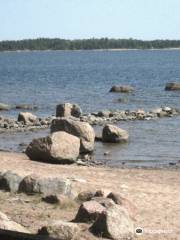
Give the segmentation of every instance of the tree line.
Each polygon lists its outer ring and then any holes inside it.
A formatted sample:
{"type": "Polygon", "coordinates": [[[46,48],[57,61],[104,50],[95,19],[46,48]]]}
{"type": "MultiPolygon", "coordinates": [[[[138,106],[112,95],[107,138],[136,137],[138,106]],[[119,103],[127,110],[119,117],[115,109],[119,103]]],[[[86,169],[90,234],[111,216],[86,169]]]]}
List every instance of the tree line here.
{"type": "Polygon", "coordinates": [[[40,38],[38,39],[32,39],[13,41],[1,41],[0,44],[0,51],[5,51],[28,50],[81,50],[104,49],[153,49],[176,48],[180,48],[180,40],[157,40],[147,41],[132,39],[110,39],[106,38],[96,39],[95,38],[89,39],[69,40],[63,39],[58,39],[40,38]]]}

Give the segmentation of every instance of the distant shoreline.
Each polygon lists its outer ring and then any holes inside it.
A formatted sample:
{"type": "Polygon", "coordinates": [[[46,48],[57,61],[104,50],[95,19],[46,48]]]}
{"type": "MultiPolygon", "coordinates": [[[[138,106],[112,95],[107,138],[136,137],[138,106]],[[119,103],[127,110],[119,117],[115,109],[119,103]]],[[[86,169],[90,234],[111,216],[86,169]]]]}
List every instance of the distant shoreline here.
{"type": "Polygon", "coordinates": [[[57,51],[62,52],[92,52],[90,51],[94,52],[97,51],[101,52],[106,51],[114,52],[118,51],[116,52],[123,51],[165,51],[170,50],[174,51],[176,50],[180,50],[180,48],[163,48],[143,49],[134,48],[130,49],[129,48],[125,49],[118,48],[116,49],[76,49],[72,50],[68,49],[64,50],[57,49],[57,50],[50,49],[42,50],[28,50],[30,49],[24,50],[8,50],[0,51],[0,53],[8,53],[15,52],[13,53],[30,52],[59,52],[57,51]]]}

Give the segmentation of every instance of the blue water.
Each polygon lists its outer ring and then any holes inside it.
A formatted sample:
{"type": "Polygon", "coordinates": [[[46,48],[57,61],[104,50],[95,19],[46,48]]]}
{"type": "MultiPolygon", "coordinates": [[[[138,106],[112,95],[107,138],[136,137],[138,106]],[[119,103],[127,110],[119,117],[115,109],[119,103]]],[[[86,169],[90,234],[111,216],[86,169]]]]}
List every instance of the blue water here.
{"type": "MultiPolygon", "coordinates": [[[[47,116],[55,113],[55,107],[58,103],[65,102],[79,103],[85,113],[105,109],[132,109],[143,108],[147,110],[164,105],[172,106],[180,108],[180,92],[170,92],[164,91],[165,84],[170,81],[175,81],[180,82],[180,51],[176,50],[150,51],[143,51],[60,51],[38,52],[8,52],[0,53],[0,102],[13,105],[21,103],[35,104],[39,106],[39,110],[35,113],[40,116],[47,116]],[[116,84],[127,84],[135,87],[135,92],[131,94],[122,94],[108,93],[111,86],[116,84]],[[126,99],[127,103],[119,103],[118,98],[126,99]]],[[[180,117],[157,120],[155,121],[118,123],[130,132],[130,143],[126,145],[117,146],[103,145],[98,143],[96,149],[96,158],[102,161],[107,160],[110,165],[117,166],[124,162],[131,165],[168,165],[170,161],[177,163],[180,159],[180,117]],[[112,152],[110,156],[106,157],[102,153],[110,148],[112,152]]],[[[14,138],[0,135],[0,148],[18,150],[18,142],[29,141],[34,135],[27,135],[17,134],[14,138]]],[[[18,111],[2,112],[1,115],[10,115],[16,118],[18,111]]]]}

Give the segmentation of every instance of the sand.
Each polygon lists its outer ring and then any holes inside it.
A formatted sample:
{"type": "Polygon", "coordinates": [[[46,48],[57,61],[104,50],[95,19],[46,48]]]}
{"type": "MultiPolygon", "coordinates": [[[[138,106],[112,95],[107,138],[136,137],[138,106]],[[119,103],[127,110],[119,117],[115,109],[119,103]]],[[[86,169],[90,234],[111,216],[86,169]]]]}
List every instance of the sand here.
{"type": "MultiPolygon", "coordinates": [[[[102,189],[106,192],[113,191],[119,193],[124,197],[130,200],[137,207],[137,214],[135,218],[135,227],[141,227],[145,232],[141,235],[137,236],[137,239],[149,240],[153,239],[165,239],[170,240],[180,239],[180,169],[122,169],[103,167],[88,167],[72,165],[54,165],[31,161],[23,154],[0,152],[0,171],[7,170],[12,170],[19,173],[34,173],[45,176],[58,176],[71,179],[73,183],[73,191],[75,195],[81,191],[88,190],[95,190],[102,189]]],[[[78,210],[78,205],[71,205],[62,207],[55,205],[44,203],[37,196],[27,196],[23,194],[14,194],[0,191],[0,211],[4,212],[14,220],[28,228],[31,232],[36,233],[39,228],[51,219],[57,219],[72,220],[78,210]]]]}

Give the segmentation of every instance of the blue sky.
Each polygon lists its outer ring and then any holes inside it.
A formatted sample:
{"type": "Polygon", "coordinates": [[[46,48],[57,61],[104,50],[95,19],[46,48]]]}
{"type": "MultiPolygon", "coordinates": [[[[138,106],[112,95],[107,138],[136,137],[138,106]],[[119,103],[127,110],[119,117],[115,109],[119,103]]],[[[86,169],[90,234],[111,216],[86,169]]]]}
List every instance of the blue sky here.
{"type": "Polygon", "coordinates": [[[86,38],[97,37],[122,38],[153,39],[180,39],[180,0],[0,0],[0,40],[22,39],[42,37],[56,37],[70,39],[86,38]]]}

